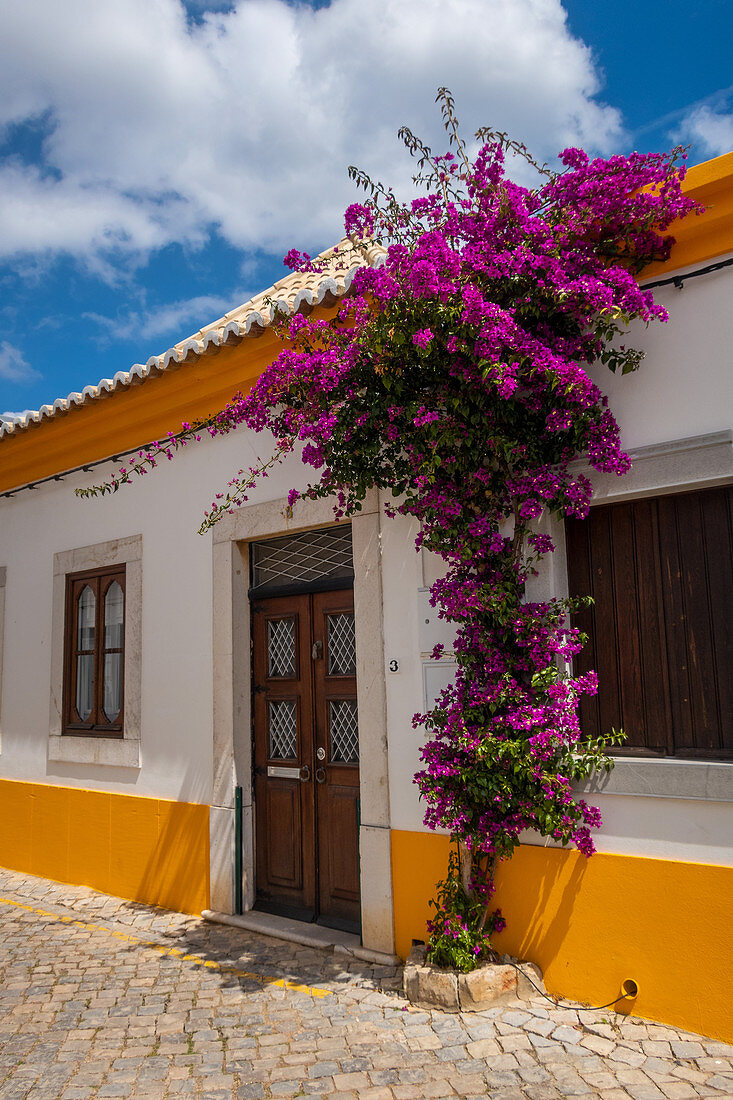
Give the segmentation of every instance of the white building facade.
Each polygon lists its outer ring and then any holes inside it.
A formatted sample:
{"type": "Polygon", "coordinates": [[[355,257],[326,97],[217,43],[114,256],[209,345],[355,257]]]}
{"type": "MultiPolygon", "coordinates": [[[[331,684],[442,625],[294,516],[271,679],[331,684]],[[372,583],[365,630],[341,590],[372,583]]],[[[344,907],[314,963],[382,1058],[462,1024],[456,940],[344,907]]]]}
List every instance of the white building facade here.
{"type": "MultiPolygon", "coordinates": [[[[300,923],[304,937],[319,920],[345,942],[375,957],[407,954],[413,937],[422,938],[432,889],[445,870],[448,839],[426,831],[416,786],[420,744],[411,716],[429,706],[451,669],[429,658],[435,642],[451,640],[426,599],[436,562],[414,550],[415,528],[405,519],[387,520],[376,491],[351,523],[335,525],[329,501],[287,505],[287,491],[307,478],[293,458],[257,485],[248,502],[203,537],[196,534],[204,509],[235,471],[263,456],[269,443],[244,431],[200,443],[118,493],[88,502],[72,491],[111,475],[123,455],[197,415],[214,412],[277,353],[263,302],[255,300],[153,361],[5,429],[0,439],[0,865],[190,912],[256,911],[300,923]]],[[[628,708],[658,692],[669,721],[623,757],[593,794],[605,820],[591,861],[531,836],[499,874],[497,901],[509,922],[499,946],[540,963],[551,991],[595,1003],[610,1002],[628,977],[640,986],[634,1012],[729,1039],[733,975],[722,963],[733,911],[733,726],[730,680],[721,672],[731,653],[731,488],[733,484],[733,265],[693,274],[733,258],[733,154],[692,170],[686,187],[712,209],[682,238],[667,267],[643,280],[683,278],[656,291],[671,320],[630,334],[647,355],[638,373],[622,378],[597,371],[634,464],[623,479],[593,475],[595,516],[609,516],[610,548],[624,546],[624,521],[636,531],[629,565],[616,549],[615,581],[605,594],[596,580],[596,656],[616,663],[616,705],[628,708]],[[676,524],[681,566],[672,578],[658,565],[655,641],[650,643],[651,599],[639,580],[649,559],[641,533],[647,512],[659,547],[663,523],[676,524]],[[693,649],[710,623],[700,670],[688,646],[675,665],[671,603],[697,544],[684,533],[693,528],[705,558],[702,576],[679,605],[693,649]],[[637,649],[626,647],[624,591],[635,590],[637,649]],[[698,958],[716,957],[713,987],[702,988],[698,958]],[[664,678],[654,672],[653,646],[666,653],[664,678]],[[687,734],[676,728],[685,706],[692,715],[687,734]],[[701,724],[694,716],[710,704],[716,716],[701,724]],[[602,652],[609,621],[616,644],[602,652]],[[602,512],[625,502],[628,512],[602,512]]],[[[605,548],[556,524],[557,551],[536,583],[536,595],[567,593],[578,573],[576,545],[597,563],[605,548]]],[[[349,285],[332,278],[291,276],[268,293],[326,317],[349,285]]]]}

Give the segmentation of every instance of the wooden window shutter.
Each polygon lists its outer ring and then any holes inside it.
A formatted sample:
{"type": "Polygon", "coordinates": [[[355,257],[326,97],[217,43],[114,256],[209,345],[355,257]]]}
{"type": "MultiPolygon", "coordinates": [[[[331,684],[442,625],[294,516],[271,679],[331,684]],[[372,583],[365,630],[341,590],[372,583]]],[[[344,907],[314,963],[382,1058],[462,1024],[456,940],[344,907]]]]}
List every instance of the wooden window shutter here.
{"type": "Polygon", "coordinates": [[[623,728],[629,734],[623,750],[644,754],[716,759],[733,758],[733,486],[593,507],[587,520],[566,520],[569,591],[574,595],[592,595],[596,604],[575,616],[575,623],[589,635],[589,642],[575,663],[579,673],[595,667],[600,684],[598,697],[582,700],[580,724],[589,737],[610,731],[610,727],[623,728]]]}

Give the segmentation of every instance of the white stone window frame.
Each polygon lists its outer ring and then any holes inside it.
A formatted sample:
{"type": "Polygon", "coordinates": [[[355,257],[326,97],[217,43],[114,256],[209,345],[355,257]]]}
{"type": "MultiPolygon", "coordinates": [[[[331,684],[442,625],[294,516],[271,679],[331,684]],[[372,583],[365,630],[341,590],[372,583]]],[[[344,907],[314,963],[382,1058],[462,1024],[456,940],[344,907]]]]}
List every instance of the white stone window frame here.
{"type": "MultiPolygon", "coordinates": [[[[592,471],[586,463],[576,463],[576,469],[589,477],[593,485],[593,498],[591,506],[704,489],[733,483],[733,430],[717,432],[635,448],[628,451],[633,467],[624,477],[592,471]]],[[[724,761],[686,760],[668,757],[656,759],[615,757],[615,767],[609,774],[599,773],[575,789],[586,794],[606,794],[721,802],[733,802],[733,763],[724,761]]],[[[551,525],[557,548],[552,565],[555,594],[562,597],[568,594],[564,525],[556,520],[551,525]]]]}
{"type": "Polygon", "coordinates": [[[102,765],[139,769],[141,764],[142,590],[142,535],[135,535],[61,552],[54,554],[51,677],[48,750],[48,762],[102,765]],[[123,737],[112,737],[92,733],[81,736],[63,733],[64,630],[66,605],[66,579],[69,575],[92,569],[102,569],[124,564],[126,569],[124,691],[123,737]]]}

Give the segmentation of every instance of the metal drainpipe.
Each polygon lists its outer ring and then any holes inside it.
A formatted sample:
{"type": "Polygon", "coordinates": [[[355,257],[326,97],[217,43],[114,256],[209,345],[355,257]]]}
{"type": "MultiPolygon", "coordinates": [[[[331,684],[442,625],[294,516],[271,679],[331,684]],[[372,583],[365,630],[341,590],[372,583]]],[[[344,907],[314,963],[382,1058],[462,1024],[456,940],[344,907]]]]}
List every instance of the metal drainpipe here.
{"type": "Polygon", "coordinates": [[[234,872],[235,894],[235,913],[240,916],[243,911],[242,866],[242,786],[235,786],[235,863],[234,872]]]}

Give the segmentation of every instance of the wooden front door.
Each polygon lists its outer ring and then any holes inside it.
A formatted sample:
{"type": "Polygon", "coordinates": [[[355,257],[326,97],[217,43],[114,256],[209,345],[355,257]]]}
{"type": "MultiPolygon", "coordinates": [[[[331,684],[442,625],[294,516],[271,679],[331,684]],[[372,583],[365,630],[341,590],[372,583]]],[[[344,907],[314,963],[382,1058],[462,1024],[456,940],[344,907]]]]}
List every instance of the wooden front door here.
{"type": "Polygon", "coordinates": [[[256,600],[253,606],[254,723],[257,907],[358,932],[360,921],[358,837],[359,819],[359,760],[353,591],[342,590],[256,600]]]}

